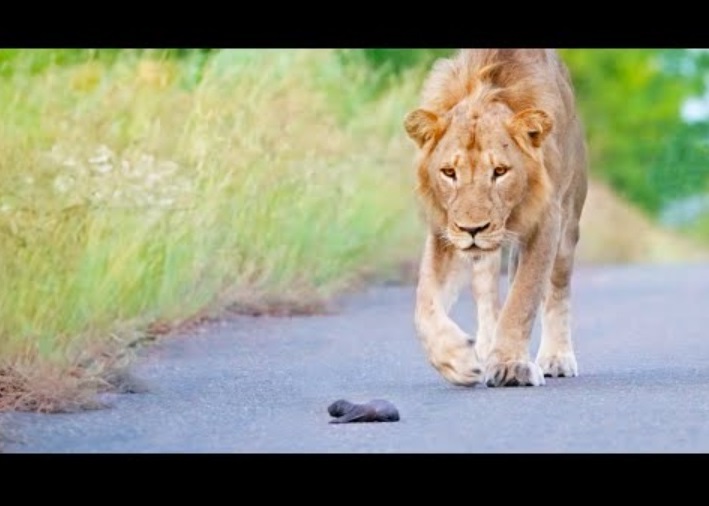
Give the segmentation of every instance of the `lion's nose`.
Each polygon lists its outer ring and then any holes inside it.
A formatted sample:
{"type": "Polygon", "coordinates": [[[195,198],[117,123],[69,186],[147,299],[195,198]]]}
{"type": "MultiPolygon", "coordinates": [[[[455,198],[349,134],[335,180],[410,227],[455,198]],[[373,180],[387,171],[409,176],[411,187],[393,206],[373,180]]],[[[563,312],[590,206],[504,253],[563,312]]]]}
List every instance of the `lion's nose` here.
{"type": "Polygon", "coordinates": [[[481,226],[473,227],[466,227],[458,226],[461,230],[469,233],[473,238],[480,232],[488,228],[490,224],[489,222],[486,224],[481,226]]]}

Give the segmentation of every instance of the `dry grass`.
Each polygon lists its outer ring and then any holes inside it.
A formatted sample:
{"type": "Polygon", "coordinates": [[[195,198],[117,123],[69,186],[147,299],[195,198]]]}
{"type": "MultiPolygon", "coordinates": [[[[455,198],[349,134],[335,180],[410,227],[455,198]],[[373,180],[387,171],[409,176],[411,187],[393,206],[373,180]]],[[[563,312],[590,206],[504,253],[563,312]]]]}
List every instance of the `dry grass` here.
{"type": "Polygon", "coordinates": [[[706,245],[673,231],[662,229],[639,210],[621,198],[603,183],[593,181],[590,187],[586,206],[581,221],[581,238],[577,255],[579,263],[629,263],[633,262],[650,263],[709,261],[709,249],[706,245]]]}
{"type": "Polygon", "coordinates": [[[126,357],[126,352],[116,353],[115,348],[109,353],[94,348],[90,353],[84,353],[85,358],[70,365],[37,360],[21,361],[15,357],[13,361],[6,360],[0,372],[0,411],[8,410],[40,412],[45,413],[68,412],[80,410],[102,408],[103,404],[95,397],[96,392],[111,391],[142,391],[137,379],[135,388],[130,388],[133,379],[125,368],[130,361],[126,357]]]}

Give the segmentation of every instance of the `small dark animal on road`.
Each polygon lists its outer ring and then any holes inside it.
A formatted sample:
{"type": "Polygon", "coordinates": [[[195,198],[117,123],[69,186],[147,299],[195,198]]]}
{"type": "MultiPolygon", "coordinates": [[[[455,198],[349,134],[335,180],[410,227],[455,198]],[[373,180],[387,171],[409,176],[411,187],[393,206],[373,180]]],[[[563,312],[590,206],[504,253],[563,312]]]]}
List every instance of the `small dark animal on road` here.
{"type": "Polygon", "coordinates": [[[331,404],[328,408],[328,413],[335,418],[329,423],[376,422],[394,422],[399,421],[400,417],[397,408],[390,402],[385,400],[377,399],[361,404],[354,403],[341,399],[331,404]]]}

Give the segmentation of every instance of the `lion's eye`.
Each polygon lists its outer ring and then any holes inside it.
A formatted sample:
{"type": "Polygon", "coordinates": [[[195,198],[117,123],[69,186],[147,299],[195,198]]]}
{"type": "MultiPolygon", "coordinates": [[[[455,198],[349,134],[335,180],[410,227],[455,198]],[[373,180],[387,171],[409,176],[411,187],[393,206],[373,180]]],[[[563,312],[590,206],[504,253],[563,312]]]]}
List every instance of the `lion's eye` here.
{"type": "Polygon", "coordinates": [[[456,174],[455,169],[447,167],[448,168],[442,168],[441,171],[442,174],[447,177],[455,180],[456,178],[456,174]]]}
{"type": "Polygon", "coordinates": [[[507,167],[499,166],[494,169],[494,175],[495,177],[499,177],[505,174],[509,171],[509,168],[507,167]]]}

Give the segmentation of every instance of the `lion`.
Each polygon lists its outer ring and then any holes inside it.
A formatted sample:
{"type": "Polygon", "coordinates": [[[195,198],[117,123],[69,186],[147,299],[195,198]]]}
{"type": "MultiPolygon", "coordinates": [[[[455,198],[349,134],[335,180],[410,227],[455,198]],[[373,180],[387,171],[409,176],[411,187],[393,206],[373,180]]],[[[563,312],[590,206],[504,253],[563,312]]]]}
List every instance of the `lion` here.
{"type": "Polygon", "coordinates": [[[570,332],[570,287],[576,247],[580,237],[579,224],[587,193],[587,151],[584,128],[577,112],[573,86],[567,67],[554,49],[465,49],[435,63],[424,83],[420,107],[406,114],[403,127],[416,146],[417,192],[427,227],[416,292],[415,327],[430,363],[451,384],[467,386],[483,383],[489,386],[544,386],[546,377],[577,377],[578,367],[570,332]],[[471,275],[478,322],[475,339],[464,331],[448,316],[463,284],[471,275]],[[498,299],[503,247],[510,250],[508,266],[509,293],[502,307],[498,299]],[[530,358],[530,335],[540,304],[542,308],[542,338],[535,361],[530,358]]]}

